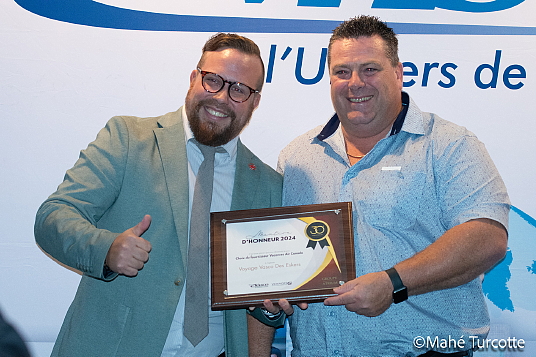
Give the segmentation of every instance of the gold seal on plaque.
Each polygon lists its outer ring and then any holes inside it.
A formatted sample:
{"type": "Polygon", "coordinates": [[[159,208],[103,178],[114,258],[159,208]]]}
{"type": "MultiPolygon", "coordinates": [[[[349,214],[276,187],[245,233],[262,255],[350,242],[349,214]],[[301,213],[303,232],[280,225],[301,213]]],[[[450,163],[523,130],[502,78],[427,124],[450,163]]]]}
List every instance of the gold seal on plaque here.
{"type": "Polygon", "coordinates": [[[311,222],[307,225],[305,229],[305,233],[309,240],[307,247],[315,248],[317,243],[319,244],[321,248],[331,245],[328,242],[330,229],[328,225],[324,222],[319,220],[314,220],[316,221],[311,222]]]}

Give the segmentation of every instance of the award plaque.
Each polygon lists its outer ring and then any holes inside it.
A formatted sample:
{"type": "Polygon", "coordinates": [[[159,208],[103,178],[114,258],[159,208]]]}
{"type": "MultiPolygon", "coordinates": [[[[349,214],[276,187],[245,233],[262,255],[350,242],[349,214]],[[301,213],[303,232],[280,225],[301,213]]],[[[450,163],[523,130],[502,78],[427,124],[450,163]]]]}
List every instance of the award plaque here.
{"type": "Polygon", "coordinates": [[[333,288],[355,278],[355,268],[351,208],[351,202],[344,202],[236,211],[218,212],[211,213],[211,276],[212,310],[219,310],[258,306],[266,299],[274,301],[284,298],[292,302],[317,302],[334,295],[333,288]]]}

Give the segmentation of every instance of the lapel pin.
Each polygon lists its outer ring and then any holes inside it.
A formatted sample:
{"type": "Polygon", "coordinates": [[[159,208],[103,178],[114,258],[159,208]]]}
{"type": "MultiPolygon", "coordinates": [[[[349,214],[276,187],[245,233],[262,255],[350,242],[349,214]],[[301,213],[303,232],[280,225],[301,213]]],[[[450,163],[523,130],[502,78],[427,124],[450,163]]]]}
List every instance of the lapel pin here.
{"type": "Polygon", "coordinates": [[[251,170],[256,170],[256,165],[252,163],[251,163],[248,165],[251,170]]]}

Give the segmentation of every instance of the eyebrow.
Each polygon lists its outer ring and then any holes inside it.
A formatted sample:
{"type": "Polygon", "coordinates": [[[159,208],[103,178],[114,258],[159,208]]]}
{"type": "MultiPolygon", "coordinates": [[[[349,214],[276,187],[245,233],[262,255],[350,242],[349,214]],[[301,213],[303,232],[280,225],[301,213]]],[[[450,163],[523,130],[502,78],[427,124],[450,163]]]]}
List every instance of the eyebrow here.
{"type": "MultiPolygon", "coordinates": [[[[343,68],[347,68],[351,69],[356,67],[353,64],[355,62],[351,62],[352,64],[348,63],[344,63],[336,64],[332,65],[330,72],[331,74],[331,70],[335,70],[343,68]]],[[[372,65],[383,68],[385,67],[380,63],[377,61],[369,61],[364,63],[358,64],[358,69],[364,67],[370,66],[372,65]]]]}

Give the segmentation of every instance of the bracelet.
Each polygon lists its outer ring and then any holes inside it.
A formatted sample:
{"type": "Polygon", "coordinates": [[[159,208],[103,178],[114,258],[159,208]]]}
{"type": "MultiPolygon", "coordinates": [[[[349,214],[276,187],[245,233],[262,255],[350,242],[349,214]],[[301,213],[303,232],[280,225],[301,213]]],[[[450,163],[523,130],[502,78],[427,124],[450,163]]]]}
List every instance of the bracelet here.
{"type": "Polygon", "coordinates": [[[282,312],[282,310],[279,310],[277,314],[274,314],[269,311],[268,310],[264,308],[260,308],[262,312],[267,318],[271,320],[275,320],[281,316],[282,312]]]}
{"type": "Polygon", "coordinates": [[[279,328],[284,326],[286,317],[287,316],[283,310],[280,310],[277,314],[273,314],[264,308],[256,308],[252,311],[246,309],[247,313],[261,322],[267,325],[275,328],[279,328]]]}

